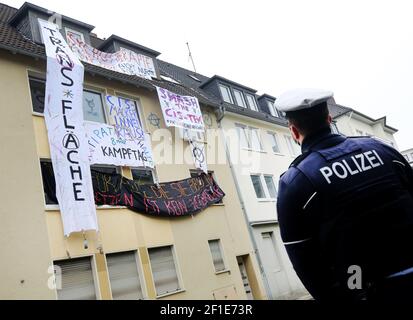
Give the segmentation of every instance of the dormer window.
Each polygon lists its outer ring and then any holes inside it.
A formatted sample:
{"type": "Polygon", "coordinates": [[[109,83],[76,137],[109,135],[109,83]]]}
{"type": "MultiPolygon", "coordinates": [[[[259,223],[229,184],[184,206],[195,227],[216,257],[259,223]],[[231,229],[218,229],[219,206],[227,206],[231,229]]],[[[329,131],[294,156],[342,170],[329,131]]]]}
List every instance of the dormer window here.
{"type": "Polygon", "coordinates": [[[65,27],[65,31],[66,39],[68,38],[68,35],[70,35],[70,37],[76,40],[78,40],[82,42],[86,42],[85,41],[83,33],[77,31],[69,28],[67,27],[65,27]]]}
{"type": "Polygon", "coordinates": [[[246,108],[246,104],[242,91],[235,89],[234,90],[234,94],[236,102],[237,105],[241,107],[246,108]]]}
{"type": "Polygon", "coordinates": [[[248,105],[251,110],[258,111],[258,109],[256,101],[254,96],[250,94],[247,93],[246,96],[246,100],[247,98],[248,105]]]}
{"type": "Polygon", "coordinates": [[[220,83],[219,87],[223,100],[228,103],[233,104],[233,100],[231,95],[230,88],[221,84],[220,83]]]}
{"type": "Polygon", "coordinates": [[[268,101],[267,104],[268,102],[268,107],[272,116],[276,117],[280,117],[280,114],[276,107],[275,108],[274,102],[268,101]]]}

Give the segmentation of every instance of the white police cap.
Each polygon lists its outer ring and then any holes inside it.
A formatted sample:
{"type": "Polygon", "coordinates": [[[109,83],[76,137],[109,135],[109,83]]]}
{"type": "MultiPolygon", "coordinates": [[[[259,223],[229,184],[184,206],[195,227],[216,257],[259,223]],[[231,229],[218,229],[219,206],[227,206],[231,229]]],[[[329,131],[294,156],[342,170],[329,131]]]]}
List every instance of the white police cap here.
{"type": "Polygon", "coordinates": [[[293,89],[285,92],[278,97],[275,102],[275,107],[279,110],[283,112],[287,112],[300,110],[310,108],[315,106],[321,103],[326,101],[332,97],[334,92],[316,89],[293,89]]]}

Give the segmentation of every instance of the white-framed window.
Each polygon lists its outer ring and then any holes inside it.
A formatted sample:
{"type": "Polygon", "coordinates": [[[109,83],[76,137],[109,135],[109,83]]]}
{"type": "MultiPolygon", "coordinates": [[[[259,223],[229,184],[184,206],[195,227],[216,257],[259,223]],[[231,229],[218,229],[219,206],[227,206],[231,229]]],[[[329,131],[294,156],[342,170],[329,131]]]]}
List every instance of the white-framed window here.
{"type": "Polygon", "coordinates": [[[251,140],[251,149],[257,151],[261,151],[263,150],[260,136],[260,132],[259,129],[250,127],[249,129],[251,140]]]}
{"type": "Polygon", "coordinates": [[[277,190],[273,179],[273,175],[261,174],[253,174],[250,176],[257,198],[262,200],[265,199],[273,201],[276,200],[277,196],[277,190]]]}
{"type": "Polygon", "coordinates": [[[228,103],[233,104],[233,100],[231,94],[230,88],[227,86],[220,84],[219,83],[219,87],[223,100],[228,103]]]}
{"type": "Polygon", "coordinates": [[[165,246],[163,247],[148,248],[148,251],[150,262],[153,278],[157,296],[160,296],[176,292],[181,290],[180,281],[178,274],[173,250],[173,246],[165,246]]]}
{"type": "Polygon", "coordinates": [[[270,265],[273,272],[278,272],[282,270],[278,254],[278,250],[276,244],[273,232],[264,232],[260,235],[262,236],[263,246],[263,252],[267,252],[268,254],[268,264],[270,265]]]}
{"type": "Polygon", "coordinates": [[[248,105],[251,110],[258,111],[258,108],[255,97],[251,94],[246,93],[246,97],[248,104],[248,105]]]}
{"type": "Polygon", "coordinates": [[[136,250],[135,251],[122,252],[106,254],[106,258],[112,295],[113,300],[140,300],[144,299],[143,278],[140,271],[137,254],[136,250]]]}
{"type": "Polygon", "coordinates": [[[77,40],[81,40],[79,41],[85,42],[84,36],[83,33],[80,32],[69,28],[67,27],[65,27],[66,40],[69,33],[70,34],[72,38],[76,39],[77,40]]]}
{"type": "Polygon", "coordinates": [[[238,133],[239,143],[240,141],[240,147],[243,148],[250,149],[251,147],[249,138],[248,129],[246,126],[240,124],[236,124],[236,128],[238,133]]]}
{"type": "Polygon", "coordinates": [[[97,281],[93,265],[94,265],[93,257],[83,257],[81,258],[75,258],[66,260],[54,261],[57,290],[57,295],[59,300],[95,300],[99,298],[97,281]],[[61,287],[59,290],[59,284],[61,287]]]}
{"type": "Polygon", "coordinates": [[[221,241],[218,239],[214,240],[209,240],[208,242],[212,258],[213,263],[215,270],[216,273],[218,273],[226,270],[226,268],[223,253],[221,241]]]}
{"type": "Polygon", "coordinates": [[[260,175],[250,175],[251,179],[256,195],[258,199],[265,199],[266,197],[262,182],[261,177],[260,175]]]}
{"type": "Polygon", "coordinates": [[[246,108],[246,105],[244,97],[242,91],[235,89],[233,89],[235,98],[236,104],[241,107],[246,108]]]}
{"type": "Polygon", "coordinates": [[[53,168],[52,163],[50,159],[40,159],[40,164],[42,179],[44,195],[44,198],[46,206],[54,205],[58,205],[58,201],[56,197],[56,186],[53,168]]]}
{"type": "Polygon", "coordinates": [[[98,92],[87,90],[83,90],[83,106],[84,120],[102,123],[106,123],[106,119],[104,107],[103,103],[102,94],[98,92]]]}
{"type": "Polygon", "coordinates": [[[295,157],[301,154],[301,152],[300,148],[290,135],[285,135],[285,139],[291,156],[295,157]]]}
{"type": "Polygon", "coordinates": [[[275,106],[274,102],[270,101],[267,100],[268,107],[272,116],[276,117],[280,117],[280,116],[279,112],[275,106]]]}
{"type": "Polygon", "coordinates": [[[281,154],[280,149],[278,141],[278,137],[276,133],[272,132],[267,132],[270,140],[272,151],[277,154],[281,154]]]}
{"type": "Polygon", "coordinates": [[[276,199],[277,197],[277,190],[274,183],[273,176],[271,175],[264,175],[264,179],[265,183],[268,193],[269,198],[272,199],[276,199]]]}

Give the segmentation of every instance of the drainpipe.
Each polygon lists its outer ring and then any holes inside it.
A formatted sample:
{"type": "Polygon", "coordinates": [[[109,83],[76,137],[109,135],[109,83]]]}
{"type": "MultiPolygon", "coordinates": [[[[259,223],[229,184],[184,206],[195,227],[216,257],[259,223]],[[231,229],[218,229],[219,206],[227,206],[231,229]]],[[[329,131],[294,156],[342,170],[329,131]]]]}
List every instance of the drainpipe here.
{"type": "Polygon", "coordinates": [[[228,148],[227,141],[222,127],[221,122],[225,115],[225,108],[221,102],[218,112],[216,114],[218,127],[224,143],[226,155],[234,182],[235,182],[236,191],[240,201],[241,207],[246,224],[247,222],[248,231],[253,248],[255,254],[259,265],[261,277],[262,277],[267,294],[268,298],[273,299],[267,277],[264,271],[262,260],[259,253],[257,245],[247,213],[239,184],[232,161],[231,162],[230,152],[228,148]]]}

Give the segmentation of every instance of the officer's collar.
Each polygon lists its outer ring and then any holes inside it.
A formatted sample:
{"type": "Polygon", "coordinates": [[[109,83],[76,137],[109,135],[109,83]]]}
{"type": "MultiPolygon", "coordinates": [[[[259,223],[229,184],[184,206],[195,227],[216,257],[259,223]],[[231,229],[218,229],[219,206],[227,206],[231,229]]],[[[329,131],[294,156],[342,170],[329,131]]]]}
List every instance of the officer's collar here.
{"type": "Polygon", "coordinates": [[[319,143],[327,138],[331,137],[332,136],[338,136],[336,135],[331,133],[331,131],[330,127],[326,127],[321,129],[316,132],[309,135],[305,137],[302,143],[301,150],[302,150],[302,154],[311,150],[313,146],[317,145],[319,143]]]}

